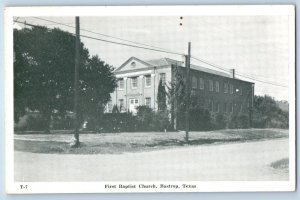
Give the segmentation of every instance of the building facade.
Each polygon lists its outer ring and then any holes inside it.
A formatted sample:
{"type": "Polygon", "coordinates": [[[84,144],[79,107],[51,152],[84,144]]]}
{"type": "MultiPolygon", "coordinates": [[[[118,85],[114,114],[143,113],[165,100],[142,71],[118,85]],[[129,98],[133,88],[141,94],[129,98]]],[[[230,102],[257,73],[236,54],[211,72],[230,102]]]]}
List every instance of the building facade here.
{"type": "MultiPolygon", "coordinates": [[[[118,80],[118,86],[115,91],[111,94],[111,99],[106,108],[106,112],[112,112],[113,105],[117,105],[121,112],[125,112],[129,111],[135,113],[137,106],[144,105],[151,107],[153,110],[157,110],[157,92],[160,79],[164,85],[169,85],[175,78],[174,72],[178,69],[184,72],[185,71],[184,62],[173,60],[168,58],[164,58],[153,60],[144,61],[134,57],[132,57],[114,71],[115,74],[118,80]]],[[[190,78],[191,93],[199,98],[199,103],[212,112],[219,113],[236,113],[240,112],[244,113],[248,113],[252,107],[254,92],[254,83],[249,82],[235,78],[234,69],[232,73],[225,73],[194,65],[191,65],[190,78]]]]}

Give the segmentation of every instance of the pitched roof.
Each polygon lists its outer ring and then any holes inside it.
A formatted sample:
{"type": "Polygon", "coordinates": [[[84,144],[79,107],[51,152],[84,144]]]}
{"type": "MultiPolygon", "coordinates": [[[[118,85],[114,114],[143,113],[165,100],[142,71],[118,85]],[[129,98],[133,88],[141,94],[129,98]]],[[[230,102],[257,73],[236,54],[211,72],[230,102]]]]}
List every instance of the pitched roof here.
{"type": "MultiPolygon", "coordinates": [[[[158,67],[162,66],[171,65],[171,64],[180,66],[185,67],[184,64],[184,62],[175,60],[168,58],[159,58],[161,59],[157,59],[145,61],[146,62],[154,66],[158,67]]],[[[221,72],[216,70],[211,69],[196,65],[191,64],[191,69],[192,69],[205,72],[208,73],[217,75],[230,78],[232,77],[230,73],[221,72]]]]}

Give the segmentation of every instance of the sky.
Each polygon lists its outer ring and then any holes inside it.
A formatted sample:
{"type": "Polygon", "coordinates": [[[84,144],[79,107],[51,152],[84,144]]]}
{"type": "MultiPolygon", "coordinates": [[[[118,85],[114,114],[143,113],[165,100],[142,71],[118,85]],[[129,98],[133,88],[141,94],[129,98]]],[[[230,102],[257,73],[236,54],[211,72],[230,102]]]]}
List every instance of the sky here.
{"type": "MultiPolygon", "coordinates": [[[[250,81],[255,83],[255,95],[269,95],[273,97],[277,100],[288,100],[288,87],[280,87],[276,85],[288,86],[289,74],[289,65],[289,36],[288,17],[276,15],[270,16],[250,16],[245,15],[241,16],[181,16],[164,16],[146,17],[140,16],[80,17],[80,28],[99,33],[166,49],[184,54],[187,54],[188,42],[191,42],[191,55],[196,58],[204,60],[214,64],[227,70],[234,68],[236,73],[257,79],[264,82],[270,82],[274,85],[264,83],[243,77],[236,76],[244,80],[250,81]]],[[[103,42],[81,37],[81,40],[89,51],[91,55],[97,55],[105,62],[117,68],[128,59],[133,56],[145,60],[155,59],[165,57],[171,58],[177,60],[182,60],[182,56],[166,53],[152,51],[124,46],[103,42]]],[[[17,20],[39,25],[44,25],[50,28],[57,27],[70,32],[75,33],[75,29],[61,25],[56,24],[32,17],[19,17],[17,20]]],[[[41,18],[69,25],[70,26],[75,26],[75,17],[41,17],[41,18]]],[[[129,43],[122,41],[81,30],[81,34],[84,35],[118,42],[129,43]]],[[[192,58],[191,63],[212,69],[219,70],[213,67],[192,58]]],[[[15,23],[15,28],[22,28],[24,25],[15,23]]]]}

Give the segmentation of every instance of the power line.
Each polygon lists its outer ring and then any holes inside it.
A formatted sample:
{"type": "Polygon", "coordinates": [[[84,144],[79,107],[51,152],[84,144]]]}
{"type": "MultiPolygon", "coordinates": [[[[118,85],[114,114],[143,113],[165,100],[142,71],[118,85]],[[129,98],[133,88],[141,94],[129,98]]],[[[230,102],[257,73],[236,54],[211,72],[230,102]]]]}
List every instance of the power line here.
{"type": "Polygon", "coordinates": [[[196,60],[209,65],[216,68],[226,72],[228,73],[229,71],[229,69],[225,69],[214,64],[205,60],[201,59],[191,56],[192,59],[196,60]]]}
{"type": "MultiPolygon", "coordinates": [[[[126,46],[130,47],[137,48],[154,51],[165,53],[173,54],[178,55],[185,55],[179,53],[162,50],[151,48],[133,45],[124,43],[107,40],[102,39],[84,35],[81,35],[81,37],[100,41],[114,44],[126,46]]],[[[238,75],[245,78],[259,82],[276,86],[283,87],[289,87],[285,85],[282,85],[266,81],[257,79],[243,74],[237,73],[236,74],[238,75]]],[[[220,70],[224,71],[228,73],[229,71],[229,69],[225,69],[214,64],[205,60],[201,59],[191,56],[191,58],[201,62],[207,64],[220,70]]],[[[33,27],[37,27],[40,28],[40,26],[32,24],[26,22],[22,22],[15,20],[13,21],[19,23],[33,27]]],[[[69,34],[76,35],[72,33],[71,33],[69,34]]],[[[45,27],[48,29],[50,28],[45,27]]]]}
{"type": "MultiPolygon", "coordinates": [[[[262,80],[260,80],[256,78],[254,78],[250,76],[245,75],[240,73],[235,73],[240,76],[251,80],[255,80],[255,81],[263,83],[272,85],[282,87],[289,87],[285,85],[276,84],[278,83],[273,83],[268,81],[262,80]]],[[[194,59],[209,65],[216,68],[226,72],[229,72],[229,69],[223,68],[205,60],[193,57],[192,58],[194,59]]]]}
{"type": "MultiPolygon", "coordinates": [[[[122,41],[129,42],[135,44],[146,46],[157,49],[165,51],[173,52],[178,54],[183,55],[183,54],[173,51],[169,50],[164,48],[158,47],[155,46],[142,43],[129,40],[113,36],[97,32],[81,28],[80,30],[83,31],[95,34],[102,36],[111,38],[116,39],[122,41]]],[[[49,22],[60,25],[72,28],[75,28],[75,26],[68,25],[65,23],[58,22],[51,20],[46,19],[38,17],[31,17],[33,18],[49,22]]]]}
{"type": "Polygon", "coordinates": [[[283,87],[287,87],[285,88],[289,87],[286,85],[282,85],[266,81],[257,79],[252,77],[247,76],[239,73],[235,73],[238,75],[242,77],[257,81],[258,82],[264,83],[276,86],[283,87]]]}
{"type": "MultiPolygon", "coordinates": [[[[125,46],[137,48],[142,49],[154,51],[159,52],[172,54],[177,55],[181,55],[181,56],[185,54],[176,53],[176,52],[165,51],[167,50],[162,50],[151,48],[139,46],[129,44],[118,42],[113,41],[109,40],[102,39],[94,37],[84,35],[80,35],[81,37],[95,40],[109,43],[125,46]]],[[[31,24],[26,22],[25,24],[25,22],[21,22],[16,20],[13,21],[19,23],[26,25],[34,27],[39,27],[41,26],[31,24]]],[[[71,33],[69,34],[71,34],[75,36],[75,34],[71,33]]],[[[52,29],[45,27],[50,30],[52,29]]]]}

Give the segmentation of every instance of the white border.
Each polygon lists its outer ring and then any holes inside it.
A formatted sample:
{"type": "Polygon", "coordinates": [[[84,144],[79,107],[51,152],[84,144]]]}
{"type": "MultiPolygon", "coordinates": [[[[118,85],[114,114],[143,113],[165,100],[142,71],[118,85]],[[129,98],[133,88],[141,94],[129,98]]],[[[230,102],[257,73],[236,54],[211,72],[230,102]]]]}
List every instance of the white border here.
{"type": "MultiPolygon", "coordinates": [[[[151,192],[219,192],[242,191],[295,191],[295,143],[296,145],[295,130],[295,104],[296,100],[295,95],[295,8],[291,5],[247,5],[231,6],[227,5],[225,6],[112,6],[60,7],[10,7],[5,9],[5,101],[5,133],[6,155],[6,192],[19,194],[28,193],[94,193],[151,192]],[[186,16],[241,15],[285,15],[289,16],[289,79],[289,111],[290,126],[289,133],[289,153],[290,157],[289,174],[289,181],[216,181],[194,182],[127,182],[129,184],[157,184],[163,183],[176,184],[197,184],[197,189],[132,189],[104,189],[104,185],[110,182],[26,182],[14,182],[14,163],[13,102],[13,16],[79,16],[178,16],[182,15],[186,16]],[[19,189],[21,184],[28,185],[28,190],[23,190],[19,189]]],[[[126,184],[126,181],[121,183],[126,184]]],[[[118,182],[113,183],[118,184],[118,182]]]]}

